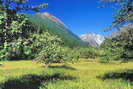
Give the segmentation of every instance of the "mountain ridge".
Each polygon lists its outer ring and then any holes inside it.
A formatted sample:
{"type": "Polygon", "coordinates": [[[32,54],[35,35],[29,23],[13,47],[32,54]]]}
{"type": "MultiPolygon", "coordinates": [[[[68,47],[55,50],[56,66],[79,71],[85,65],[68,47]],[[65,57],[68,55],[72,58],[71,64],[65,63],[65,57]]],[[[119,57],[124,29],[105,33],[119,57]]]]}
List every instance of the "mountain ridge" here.
{"type": "Polygon", "coordinates": [[[65,45],[70,47],[83,46],[87,46],[85,42],[82,41],[79,37],[69,30],[69,28],[62,22],[64,21],[62,21],[53,15],[52,15],[47,12],[43,13],[38,13],[34,15],[28,15],[29,20],[33,23],[35,28],[38,29],[46,31],[50,33],[51,34],[56,35],[63,40],[65,45]]]}

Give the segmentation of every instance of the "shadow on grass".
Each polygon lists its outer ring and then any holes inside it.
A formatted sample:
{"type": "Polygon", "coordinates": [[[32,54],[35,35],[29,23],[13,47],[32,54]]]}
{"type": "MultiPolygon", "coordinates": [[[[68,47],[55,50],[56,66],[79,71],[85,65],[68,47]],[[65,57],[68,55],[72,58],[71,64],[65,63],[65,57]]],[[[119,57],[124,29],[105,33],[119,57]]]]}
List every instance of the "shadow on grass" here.
{"type": "Polygon", "coordinates": [[[49,68],[61,68],[71,70],[77,70],[74,68],[66,65],[63,65],[59,66],[49,66],[49,68]]]}
{"type": "Polygon", "coordinates": [[[133,82],[133,70],[124,70],[126,71],[122,71],[118,72],[120,71],[116,72],[110,72],[102,76],[103,77],[98,76],[98,78],[100,78],[104,80],[109,79],[121,79],[125,81],[132,82],[133,82]]]}
{"type": "Polygon", "coordinates": [[[72,80],[77,79],[75,77],[67,76],[63,76],[59,73],[55,73],[55,74],[48,76],[49,75],[45,76],[30,75],[26,75],[18,79],[10,79],[5,82],[6,83],[1,84],[1,85],[0,89],[39,89],[39,87],[43,84],[41,83],[46,83],[50,81],[65,80],[72,80]]]}
{"type": "Polygon", "coordinates": [[[3,67],[5,65],[1,64],[0,63],[0,67],[3,67]]]}

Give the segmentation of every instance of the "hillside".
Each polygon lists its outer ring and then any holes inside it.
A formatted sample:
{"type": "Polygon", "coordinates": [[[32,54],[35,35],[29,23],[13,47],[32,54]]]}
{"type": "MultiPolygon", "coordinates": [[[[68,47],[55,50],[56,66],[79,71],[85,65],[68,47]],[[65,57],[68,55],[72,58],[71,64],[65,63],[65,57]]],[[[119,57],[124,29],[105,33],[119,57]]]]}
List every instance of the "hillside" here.
{"type": "Polygon", "coordinates": [[[52,34],[55,35],[56,35],[61,38],[64,42],[65,45],[71,47],[82,46],[86,46],[86,43],[81,40],[80,38],[70,31],[68,27],[60,20],[54,16],[46,12],[45,13],[41,13],[34,15],[28,15],[29,19],[34,25],[35,28],[38,29],[47,31],[52,34]]]}

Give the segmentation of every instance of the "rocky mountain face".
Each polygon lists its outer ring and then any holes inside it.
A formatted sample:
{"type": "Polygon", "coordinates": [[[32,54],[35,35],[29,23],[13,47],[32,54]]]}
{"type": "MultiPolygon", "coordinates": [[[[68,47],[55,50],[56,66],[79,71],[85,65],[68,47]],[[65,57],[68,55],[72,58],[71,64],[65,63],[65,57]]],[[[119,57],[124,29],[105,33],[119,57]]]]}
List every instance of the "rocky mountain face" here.
{"type": "MultiPolygon", "coordinates": [[[[47,12],[40,14],[42,17],[46,17],[50,19],[52,21],[56,23],[57,23],[61,24],[65,26],[64,22],[63,22],[59,19],[51,14],[47,12]]],[[[39,15],[39,14],[38,13],[38,15],[39,15]]]]}
{"type": "Polygon", "coordinates": [[[92,33],[93,34],[89,33],[91,34],[84,34],[79,37],[83,40],[83,41],[88,43],[90,45],[94,47],[99,47],[105,39],[104,36],[98,34],[92,33]]]}

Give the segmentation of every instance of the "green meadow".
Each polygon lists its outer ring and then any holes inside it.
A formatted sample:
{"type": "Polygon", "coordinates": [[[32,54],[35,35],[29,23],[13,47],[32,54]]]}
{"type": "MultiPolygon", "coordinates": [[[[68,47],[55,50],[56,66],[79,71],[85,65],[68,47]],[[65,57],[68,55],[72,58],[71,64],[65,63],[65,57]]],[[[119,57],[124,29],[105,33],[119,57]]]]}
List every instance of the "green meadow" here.
{"type": "Polygon", "coordinates": [[[1,66],[0,67],[0,89],[133,89],[132,80],[133,80],[132,75],[133,77],[133,70],[132,72],[133,67],[133,63],[132,62],[124,63],[112,62],[108,64],[100,63],[96,61],[81,61],[73,64],[71,63],[60,63],[52,64],[47,68],[45,68],[43,64],[34,62],[34,61],[7,61],[3,62],[0,62],[1,66]]]}

